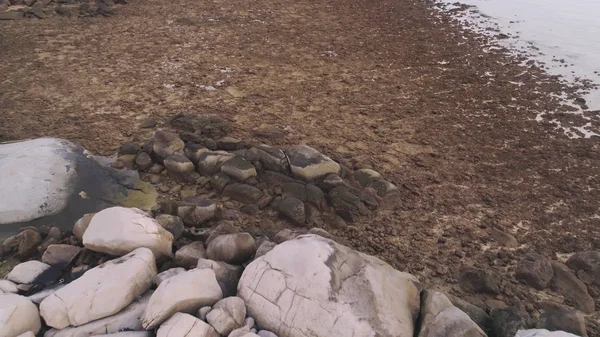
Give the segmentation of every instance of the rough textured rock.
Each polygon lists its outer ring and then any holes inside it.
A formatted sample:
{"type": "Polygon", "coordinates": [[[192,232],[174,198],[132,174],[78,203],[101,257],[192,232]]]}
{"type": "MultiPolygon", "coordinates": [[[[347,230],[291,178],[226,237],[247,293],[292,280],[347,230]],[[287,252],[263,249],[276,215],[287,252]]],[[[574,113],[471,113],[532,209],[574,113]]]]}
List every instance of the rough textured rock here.
{"type": "Polygon", "coordinates": [[[373,182],[379,180],[384,180],[382,176],[377,172],[371,169],[359,169],[354,172],[354,179],[359,182],[362,187],[366,187],[368,186],[373,182]]]}
{"type": "Polygon", "coordinates": [[[40,305],[40,313],[49,326],[59,329],[65,328],[70,325],[77,326],[115,314],[130,304],[149,288],[156,273],[156,267],[153,252],[147,248],[139,248],[124,256],[110,261],[88,271],[80,277],[46,298],[40,305]]]}
{"type": "Polygon", "coordinates": [[[197,267],[198,259],[206,257],[206,253],[203,242],[196,241],[182,247],[176,252],[175,257],[175,264],[179,266],[183,267],[187,269],[191,269],[197,267]]]}
{"type": "Polygon", "coordinates": [[[577,337],[579,336],[573,334],[561,331],[556,331],[552,332],[544,329],[530,329],[528,330],[519,330],[515,336],[516,337],[577,337]]]}
{"type": "Polygon", "coordinates": [[[217,173],[221,171],[221,166],[228,160],[234,157],[234,155],[230,153],[223,151],[208,151],[202,153],[199,158],[198,164],[198,173],[205,176],[212,176],[217,173]]]}
{"type": "Polygon", "coordinates": [[[399,194],[398,189],[395,185],[387,181],[383,180],[376,180],[369,185],[370,188],[374,189],[377,193],[378,196],[383,197],[389,198],[391,196],[396,196],[399,194]]]}
{"type": "Polygon", "coordinates": [[[190,142],[185,145],[184,151],[185,155],[195,164],[199,164],[198,163],[202,154],[206,152],[207,152],[211,151],[204,146],[200,144],[190,142]]]}
{"type": "Polygon", "coordinates": [[[523,327],[523,322],[518,308],[514,307],[508,307],[506,308],[492,309],[490,312],[490,316],[492,320],[491,329],[493,336],[500,337],[510,337],[515,336],[518,330],[523,327]]]}
{"type": "Polygon", "coordinates": [[[193,163],[186,156],[179,154],[175,154],[164,159],[164,164],[166,168],[169,175],[174,179],[179,182],[188,182],[193,179],[193,175],[191,173],[195,172],[195,167],[193,163]]]}
{"type": "Polygon", "coordinates": [[[222,261],[235,264],[244,262],[250,259],[256,249],[254,237],[247,233],[236,233],[234,234],[230,234],[220,235],[210,242],[207,248],[207,255],[209,259],[217,261],[222,261]]]}
{"type": "Polygon", "coordinates": [[[15,266],[7,276],[8,280],[18,284],[29,284],[33,282],[37,277],[45,271],[51,267],[49,265],[39,261],[32,260],[25,262],[21,263],[15,266]]]}
{"type": "Polygon", "coordinates": [[[173,235],[174,240],[177,240],[183,234],[184,230],[184,225],[182,219],[178,216],[167,214],[162,214],[155,218],[159,225],[168,231],[173,235]]]}
{"type": "Polygon", "coordinates": [[[16,237],[17,247],[17,252],[18,256],[23,257],[28,257],[36,253],[37,253],[38,246],[42,243],[42,239],[40,234],[36,230],[32,229],[26,229],[19,233],[16,237]]]}
{"type": "Polygon", "coordinates": [[[280,201],[276,204],[276,208],[279,213],[284,217],[289,220],[295,225],[300,226],[304,226],[306,223],[306,218],[305,207],[304,203],[300,200],[295,198],[287,198],[280,201]]]}
{"type": "Polygon", "coordinates": [[[575,334],[580,336],[587,337],[588,335],[586,331],[585,318],[580,312],[567,308],[561,308],[559,309],[547,311],[542,314],[539,319],[539,327],[551,331],[563,331],[575,334]]]}
{"type": "Polygon", "coordinates": [[[406,337],[413,336],[414,322],[418,314],[420,289],[416,278],[410,274],[399,272],[377,258],[363,254],[324,238],[313,235],[304,235],[279,245],[265,255],[255,260],[246,267],[238,286],[238,296],[244,299],[249,315],[254,317],[258,326],[282,336],[290,337],[311,336],[318,337],[341,336],[355,336],[406,337]]]}
{"type": "Polygon", "coordinates": [[[299,145],[288,148],[286,151],[292,174],[295,178],[305,181],[313,181],[332,173],[337,175],[340,171],[340,165],[318,151],[306,145],[299,145]]]}
{"type": "Polygon", "coordinates": [[[222,194],[224,196],[245,204],[255,204],[264,196],[261,190],[253,186],[245,184],[233,183],[228,185],[224,187],[222,194]]]}
{"type": "Polygon", "coordinates": [[[157,337],[220,337],[213,327],[193,316],[185,313],[176,313],[161,325],[157,332],[157,337]]]}
{"type": "Polygon", "coordinates": [[[222,298],[222,292],[217,282],[214,272],[210,269],[196,269],[176,275],[163,281],[151,297],[142,320],[144,329],[149,330],[156,327],[172,316],[175,312],[194,313],[203,306],[212,305],[222,298]]]}
{"type": "Polygon", "coordinates": [[[28,299],[26,297],[14,294],[0,294],[0,337],[15,337],[32,330],[36,335],[41,327],[41,323],[37,307],[28,299]]]}
{"type": "Polygon", "coordinates": [[[113,207],[102,210],[95,214],[83,236],[83,243],[86,248],[99,252],[119,256],[126,254],[140,247],[145,247],[151,249],[157,258],[164,256],[172,256],[172,249],[173,235],[159,225],[157,221],[149,216],[141,210],[135,208],[113,207]]]}
{"type": "Polygon", "coordinates": [[[65,265],[69,263],[78,255],[82,248],[76,246],[61,244],[54,244],[49,246],[45,251],[42,256],[42,262],[51,265],[65,265]]]}
{"type": "Polygon", "coordinates": [[[186,197],[181,203],[177,210],[178,215],[180,216],[185,224],[196,226],[200,226],[217,216],[217,205],[211,200],[198,197],[186,197]]]}
{"type": "Polygon", "coordinates": [[[465,290],[472,293],[479,293],[498,294],[500,291],[500,279],[498,275],[489,270],[485,270],[473,267],[465,267],[460,271],[459,282],[460,286],[465,290]]]}
{"type": "Polygon", "coordinates": [[[472,304],[457,297],[450,295],[445,295],[452,303],[452,304],[465,313],[484,331],[488,331],[491,327],[491,319],[485,311],[478,307],[472,304]]]}
{"type": "Polygon", "coordinates": [[[215,274],[215,276],[224,296],[222,297],[227,297],[232,296],[236,294],[237,288],[238,283],[243,271],[243,267],[229,264],[223,262],[210,260],[202,258],[198,260],[197,269],[211,269],[215,274]]]}
{"type": "Polygon", "coordinates": [[[247,151],[246,159],[250,161],[259,161],[266,170],[277,172],[285,173],[289,173],[289,164],[287,158],[285,154],[282,150],[263,144],[254,147],[247,151]]]}
{"type": "Polygon", "coordinates": [[[360,215],[368,215],[370,212],[358,196],[345,186],[338,186],[329,191],[328,198],[332,207],[336,213],[345,220],[352,222],[360,215]]]}
{"type": "Polygon", "coordinates": [[[153,142],[152,148],[155,155],[161,160],[163,160],[168,157],[177,153],[182,153],[185,145],[183,141],[176,135],[172,133],[167,132],[159,130],[154,133],[153,142]]]}
{"type": "Polygon", "coordinates": [[[153,163],[151,158],[149,154],[145,152],[140,152],[135,158],[135,167],[139,170],[143,171],[148,169],[152,167],[153,163]]]}
{"type": "Polygon", "coordinates": [[[549,259],[535,253],[528,253],[519,262],[515,274],[516,279],[526,284],[539,290],[547,288],[553,276],[553,269],[549,259]]]}
{"type": "Polygon", "coordinates": [[[234,157],[227,160],[221,167],[221,172],[226,173],[226,174],[240,182],[242,182],[248,179],[257,175],[257,172],[254,166],[243,158],[241,157],[234,157]]]}
{"type": "Polygon", "coordinates": [[[164,281],[167,279],[182,273],[186,273],[186,269],[179,267],[177,268],[172,268],[164,271],[156,275],[153,281],[158,286],[164,281]]]}
{"type": "Polygon", "coordinates": [[[0,144],[0,183],[2,187],[0,191],[0,225],[4,224],[29,221],[42,217],[56,214],[67,207],[69,197],[75,190],[79,178],[75,169],[77,165],[77,157],[82,155],[75,145],[65,140],[50,138],[41,138],[28,141],[0,144]]]}
{"type": "Polygon", "coordinates": [[[1,291],[5,293],[16,293],[18,292],[17,285],[14,283],[8,280],[0,280],[0,291],[1,291]]]}
{"type": "Polygon", "coordinates": [[[75,327],[68,327],[62,330],[52,329],[45,333],[43,337],[70,337],[93,336],[101,334],[110,334],[130,330],[134,331],[138,330],[142,330],[142,324],[141,319],[153,291],[149,291],[140,298],[125,308],[115,315],[100,319],[75,327]]]}
{"type": "Polygon", "coordinates": [[[226,174],[222,172],[220,172],[212,176],[210,181],[213,188],[214,189],[220,193],[223,191],[223,190],[231,181],[230,177],[226,174]]]}
{"type": "Polygon", "coordinates": [[[279,244],[286,241],[291,240],[295,238],[304,233],[303,233],[299,231],[294,231],[290,229],[287,228],[280,231],[273,237],[273,241],[277,244],[279,244]]]}
{"type": "Polygon", "coordinates": [[[438,292],[425,290],[422,294],[422,300],[420,312],[421,329],[417,337],[487,337],[483,331],[476,323],[472,321],[468,315],[453,305],[449,299],[443,294],[438,292]]]}
{"type": "Polygon", "coordinates": [[[577,277],[566,265],[556,261],[551,261],[554,275],[551,282],[552,288],[558,292],[571,302],[575,308],[587,313],[592,313],[595,309],[595,301],[589,294],[586,285],[580,280],[577,277]]]}
{"type": "Polygon", "coordinates": [[[242,326],[246,315],[246,308],[243,300],[238,297],[227,297],[216,303],[206,317],[207,321],[220,335],[227,336],[234,330],[242,326]]]}
{"type": "Polygon", "coordinates": [[[74,225],[73,230],[73,234],[81,241],[85,232],[87,229],[92,218],[95,214],[96,213],[90,213],[83,215],[74,225]]]}
{"type": "Polygon", "coordinates": [[[567,260],[566,265],[572,269],[576,271],[582,270],[591,276],[594,284],[600,286],[600,251],[586,251],[584,252],[580,252],[573,255],[567,260]]]}

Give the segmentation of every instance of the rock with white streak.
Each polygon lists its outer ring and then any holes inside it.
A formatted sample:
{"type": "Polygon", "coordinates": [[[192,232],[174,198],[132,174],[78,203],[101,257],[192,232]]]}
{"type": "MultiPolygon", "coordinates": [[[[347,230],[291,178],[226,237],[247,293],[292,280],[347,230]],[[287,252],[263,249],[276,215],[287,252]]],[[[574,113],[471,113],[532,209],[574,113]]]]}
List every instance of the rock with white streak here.
{"type": "Polygon", "coordinates": [[[15,337],[32,330],[36,335],[41,328],[41,324],[38,309],[30,300],[23,296],[10,293],[5,294],[0,294],[0,337],[15,337]]]}
{"type": "Polygon", "coordinates": [[[0,291],[1,291],[5,293],[16,293],[18,292],[17,285],[14,283],[8,280],[0,280],[0,291]]]}
{"type": "Polygon", "coordinates": [[[543,329],[530,329],[526,330],[519,330],[515,336],[516,337],[579,337],[579,336],[569,333],[562,331],[550,331],[543,329]]]}
{"type": "Polygon", "coordinates": [[[100,334],[109,334],[127,330],[132,331],[143,330],[142,326],[141,317],[145,310],[149,300],[153,292],[149,291],[138,300],[134,302],[119,312],[118,314],[94,321],[88,323],[77,327],[68,327],[62,330],[52,329],[45,333],[43,337],[71,337],[92,336],[100,334]]]}
{"type": "Polygon", "coordinates": [[[152,296],[143,317],[143,327],[147,330],[153,329],[158,326],[170,317],[176,312],[195,313],[202,307],[212,305],[222,298],[222,292],[216,279],[215,274],[211,269],[195,269],[184,273],[180,274],[163,281],[152,296]]]}
{"type": "Polygon", "coordinates": [[[220,337],[213,327],[193,316],[185,313],[175,313],[174,315],[161,325],[157,332],[157,337],[220,337]]]}
{"type": "Polygon", "coordinates": [[[338,174],[341,169],[340,165],[328,157],[324,155],[315,149],[305,145],[299,145],[290,147],[285,151],[288,158],[292,174],[294,178],[306,181],[308,182],[316,180],[329,174],[338,174]]]}
{"type": "Polygon", "coordinates": [[[227,297],[216,303],[206,317],[208,323],[215,328],[216,331],[221,335],[225,336],[230,334],[233,330],[242,326],[246,315],[246,308],[243,300],[238,297],[227,297]]]}
{"type": "Polygon", "coordinates": [[[95,320],[107,317],[115,314],[132,303],[135,299],[146,291],[151,285],[154,277],[157,273],[154,256],[151,250],[147,248],[139,248],[125,256],[109,261],[88,271],[80,277],[54,293],[42,301],[40,305],[40,313],[48,325],[57,329],[62,329],[70,325],[79,326],[95,320]]]}
{"type": "Polygon", "coordinates": [[[333,241],[316,235],[304,235],[280,244],[265,255],[255,260],[246,267],[238,285],[238,296],[245,301],[248,314],[254,318],[258,326],[280,336],[293,337],[325,337],[336,336],[373,337],[412,337],[420,305],[420,286],[416,277],[396,270],[384,262],[374,257],[360,253],[333,241]]]}
{"type": "Polygon", "coordinates": [[[470,319],[468,315],[453,305],[449,299],[443,294],[438,292],[425,290],[422,295],[421,317],[422,321],[421,328],[418,337],[486,337],[486,335],[477,324],[470,319]]]}
{"type": "Polygon", "coordinates": [[[41,274],[45,271],[51,267],[49,265],[35,260],[25,262],[21,263],[15,266],[12,270],[7,276],[8,280],[18,284],[30,284],[41,274]]]}
{"type": "Polygon", "coordinates": [[[240,266],[228,264],[224,262],[210,260],[202,258],[198,260],[197,269],[211,269],[215,274],[218,283],[221,288],[224,297],[235,296],[238,283],[244,269],[240,266]]]}
{"type": "Polygon", "coordinates": [[[158,286],[165,280],[172,277],[182,273],[186,273],[186,269],[179,267],[175,268],[172,268],[162,272],[157,275],[154,279],[154,283],[158,286]]]}
{"type": "Polygon", "coordinates": [[[138,248],[143,247],[151,249],[157,258],[164,256],[172,256],[172,249],[173,235],[158,224],[158,222],[139,209],[135,208],[113,207],[101,211],[95,214],[83,236],[83,243],[85,247],[91,250],[117,256],[124,255],[138,248]]]}

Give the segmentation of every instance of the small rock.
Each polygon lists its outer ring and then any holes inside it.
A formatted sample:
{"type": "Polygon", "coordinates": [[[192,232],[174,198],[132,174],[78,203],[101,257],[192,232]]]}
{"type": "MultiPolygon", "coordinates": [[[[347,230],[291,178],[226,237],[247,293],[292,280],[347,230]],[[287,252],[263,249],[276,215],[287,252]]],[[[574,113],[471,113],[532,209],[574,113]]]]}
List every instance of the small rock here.
{"type": "Polygon", "coordinates": [[[39,315],[38,308],[26,297],[14,294],[0,294],[0,336],[15,337],[30,331],[37,334],[41,328],[41,323],[39,315]]]}
{"type": "Polygon", "coordinates": [[[286,218],[290,220],[294,225],[299,226],[304,226],[306,223],[306,218],[305,207],[303,202],[295,198],[286,198],[278,203],[276,208],[279,213],[286,218]]]}
{"type": "MultiPolygon", "coordinates": [[[[151,118],[146,118],[140,123],[139,127],[144,129],[149,128],[153,128],[157,125],[157,121],[155,119],[151,118]]],[[[117,3],[116,1],[115,3],[117,3]]]]}
{"type": "Polygon", "coordinates": [[[224,297],[234,296],[236,294],[238,282],[242,274],[243,268],[240,266],[236,266],[228,264],[224,262],[210,260],[202,258],[198,260],[197,269],[211,269],[215,274],[218,283],[221,288],[224,297]]]}
{"type": "Polygon", "coordinates": [[[226,174],[240,182],[242,182],[248,179],[257,175],[257,172],[255,168],[252,164],[241,157],[233,157],[222,164],[221,168],[221,172],[226,173],[226,174]]]}
{"type": "Polygon", "coordinates": [[[197,165],[199,161],[202,154],[206,152],[207,152],[211,151],[204,146],[200,144],[190,142],[185,145],[184,152],[187,157],[196,165],[197,165]]]}
{"type": "Polygon", "coordinates": [[[287,158],[285,154],[282,150],[266,145],[262,144],[254,147],[250,149],[246,152],[246,159],[250,161],[255,161],[257,160],[261,163],[265,170],[284,173],[289,173],[289,164],[287,158]]]}
{"type": "Polygon", "coordinates": [[[179,267],[175,268],[172,268],[162,272],[156,275],[153,281],[158,287],[163,281],[167,279],[180,274],[186,272],[186,269],[179,267]]]}
{"type": "Polygon", "coordinates": [[[56,239],[52,237],[47,237],[38,247],[37,249],[39,254],[43,254],[50,245],[57,244],[59,241],[56,239]]]}
{"type": "Polygon", "coordinates": [[[214,271],[207,269],[196,269],[174,276],[163,281],[153,294],[150,299],[142,320],[144,329],[148,330],[153,329],[165,321],[176,312],[195,312],[201,308],[208,305],[212,305],[222,298],[222,292],[217,282],[214,271]]]}
{"type": "Polygon", "coordinates": [[[255,215],[259,213],[260,212],[260,208],[255,204],[250,204],[246,205],[241,208],[241,212],[248,215],[255,215]]]}
{"type": "Polygon", "coordinates": [[[251,317],[246,317],[243,323],[243,326],[251,329],[252,328],[253,328],[255,324],[255,320],[251,317]]]}
{"type": "Polygon", "coordinates": [[[600,251],[586,251],[584,252],[580,252],[573,255],[567,260],[566,265],[572,269],[576,271],[582,270],[588,274],[593,279],[593,283],[600,286],[600,251]]]}
{"type": "Polygon", "coordinates": [[[18,292],[17,285],[14,283],[8,280],[1,280],[0,278],[0,292],[9,293],[16,293],[18,292]]]}
{"type": "Polygon", "coordinates": [[[455,306],[464,312],[484,331],[488,331],[491,327],[491,319],[485,311],[478,307],[472,304],[457,297],[450,295],[446,295],[451,302],[455,306]]]}
{"type": "Polygon", "coordinates": [[[216,226],[215,228],[211,229],[211,233],[205,241],[205,245],[207,246],[217,237],[224,234],[231,234],[236,233],[238,232],[237,228],[233,226],[230,222],[223,222],[216,226]]]}
{"type": "Polygon", "coordinates": [[[164,159],[164,164],[166,168],[169,175],[174,179],[179,182],[187,182],[192,181],[192,177],[191,173],[195,172],[195,167],[193,163],[185,156],[180,154],[176,154],[168,157],[164,159]]]}
{"type": "Polygon", "coordinates": [[[172,133],[167,132],[159,130],[154,133],[153,142],[153,151],[161,161],[168,157],[178,153],[182,153],[185,145],[183,141],[176,135],[172,133]]]}
{"type": "Polygon", "coordinates": [[[589,294],[586,285],[581,281],[577,277],[566,265],[556,261],[551,261],[554,275],[551,282],[552,288],[558,292],[573,303],[574,307],[586,313],[592,313],[595,309],[595,301],[589,294]]]}
{"type": "Polygon", "coordinates": [[[510,307],[502,309],[494,309],[490,311],[490,316],[492,320],[492,328],[493,336],[498,337],[513,337],[517,332],[523,325],[519,311],[519,309],[515,307],[510,307]]]}
{"type": "Polygon", "coordinates": [[[198,311],[197,316],[204,321],[206,321],[206,316],[212,309],[212,307],[208,306],[207,306],[200,308],[198,311]]]}
{"type": "Polygon", "coordinates": [[[175,240],[179,239],[184,231],[184,227],[182,219],[178,216],[167,214],[160,214],[156,219],[159,225],[161,226],[172,234],[175,240]]]}
{"type": "Polygon", "coordinates": [[[48,232],[48,236],[57,240],[60,240],[61,238],[61,234],[62,234],[60,229],[56,227],[51,227],[48,232]]]}
{"type": "Polygon", "coordinates": [[[48,247],[42,257],[42,262],[51,265],[66,265],[70,263],[80,252],[82,248],[74,246],[63,244],[54,244],[49,246],[48,247]]]}
{"type": "Polygon", "coordinates": [[[319,186],[320,187],[321,187],[323,191],[328,192],[332,189],[339,186],[344,186],[345,184],[344,180],[337,174],[328,174],[321,182],[319,186]]]}
{"type": "Polygon", "coordinates": [[[189,314],[179,312],[176,313],[161,325],[157,332],[157,337],[219,337],[219,335],[214,328],[201,320],[189,314]]]}
{"type": "Polygon", "coordinates": [[[269,241],[265,241],[261,243],[256,251],[255,255],[255,259],[259,257],[264,255],[274,248],[277,244],[275,242],[269,241]]]}
{"type": "Polygon", "coordinates": [[[199,227],[203,224],[216,217],[217,213],[217,205],[213,201],[199,197],[189,197],[184,199],[178,208],[177,212],[185,224],[199,227]]]}
{"type": "Polygon", "coordinates": [[[331,173],[335,174],[339,174],[340,170],[340,165],[326,156],[314,149],[305,145],[291,146],[286,151],[292,174],[297,179],[303,180],[308,182],[316,180],[331,173]]]}
{"type": "Polygon", "coordinates": [[[118,154],[121,155],[136,155],[140,150],[140,146],[136,142],[128,141],[124,143],[123,143],[119,149],[118,154]]]}
{"type": "Polygon", "coordinates": [[[280,244],[286,241],[292,240],[293,239],[300,235],[301,233],[294,231],[291,230],[286,228],[280,231],[273,237],[273,241],[277,244],[280,244]]]}
{"type": "Polygon", "coordinates": [[[201,153],[198,163],[198,172],[202,175],[210,177],[217,173],[221,171],[221,166],[228,160],[234,157],[234,155],[230,153],[222,151],[209,151],[201,153]]]}
{"type": "Polygon", "coordinates": [[[522,258],[519,262],[515,273],[516,279],[530,286],[540,290],[547,288],[553,276],[553,268],[549,260],[538,254],[534,253],[529,253],[522,258]]]}
{"type": "Polygon", "coordinates": [[[249,260],[256,250],[254,237],[247,233],[238,233],[232,234],[220,235],[210,242],[207,248],[207,254],[210,259],[217,261],[223,261],[227,263],[241,263],[249,260]]]}
{"type": "Polygon", "coordinates": [[[17,248],[17,252],[18,256],[23,257],[28,257],[35,254],[37,251],[38,246],[42,243],[42,239],[40,234],[35,230],[31,229],[27,229],[23,231],[16,235],[16,240],[18,244],[17,248]]]}
{"type": "Polygon", "coordinates": [[[203,242],[196,241],[182,247],[176,252],[175,257],[175,264],[179,266],[183,267],[187,269],[192,269],[196,267],[198,262],[198,259],[206,257],[206,253],[203,242]]]}
{"type": "Polygon", "coordinates": [[[115,162],[114,164],[113,162],[113,167],[117,169],[126,168],[131,169],[134,167],[136,155],[120,155],[115,162]]]}
{"type": "Polygon", "coordinates": [[[231,137],[224,137],[217,140],[217,146],[220,150],[231,151],[241,149],[245,147],[245,142],[239,139],[231,137]]]}
{"type": "Polygon", "coordinates": [[[492,271],[480,269],[473,267],[466,267],[460,272],[459,281],[460,286],[465,290],[472,293],[477,293],[500,294],[500,277],[492,271]]]}
{"type": "Polygon", "coordinates": [[[580,312],[569,308],[562,308],[545,312],[539,317],[539,327],[551,331],[563,331],[575,334],[580,336],[587,337],[588,335],[586,331],[585,318],[580,312]]]}
{"type": "Polygon", "coordinates": [[[345,220],[351,222],[355,221],[358,216],[371,214],[370,212],[358,196],[353,193],[347,186],[339,186],[332,189],[328,194],[328,198],[330,201],[331,205],[335,212],[345,220]]]}
{"type": "Polygon", "coordinates": [[[215,328],[216,331],[221,335],[225,336],[230,334],[233,330],[242,326],[246,315],[246,308],[243,300],[238,297],[227,297],[216,303],[206,317],[208,323],[215,328]]]}
{"type": "Polygon", "coordinates": [[[519,243],[515,237],[510,234],[504,232],[500,230],[495,228],[491,228],[490,231],[491,236],[499,245],[511,248],[517,248],[519,245],[519,243]]]}
{"type": "MultiPolygon", "coordinates": [[[[151,157],[145,152],[140,152],[135,158],[134,164],[137,169],[142,171],[152,168],[150,167],[154,167],[153,164],[151,157]]],[[[156,167],[160,167],[162,172],[162,166],[157,165],[156,167]]]]}
{"type": "Polygon", "coordinates": [[[224,197],[228,197],[239,202],[246,204],[254,204],[258,202],[263,196],[262,191],[255,187],[247,184],[233,183],[235,184],[228,184],[223,190],[222,194],[224,197]]]}
{"type": "Polygon", "coordinates": [[[16,265],[6,277],[8,280],[13,282],[17,284],[30,284],[34,282],[37,277],[50,268],[50,265],[34,260],[29,261],[25,262],[16,265]]]}
{"type": "Polygon", "coordinates": [[[359,182],[361,186],[365,187],[369,186],[372,182],[379,180],[384,180],[382,176],[377,172],[371,169],[360,169],[354,172],[354,179],[359,182]]]}
{"type": "Polygon", "coordinates": [[[220,193],[223,191],[223,190],[231,181],[230,177],[226,174],[222,172],[219,172],[211,177],[210,181],[213,188],[220,193]]]}

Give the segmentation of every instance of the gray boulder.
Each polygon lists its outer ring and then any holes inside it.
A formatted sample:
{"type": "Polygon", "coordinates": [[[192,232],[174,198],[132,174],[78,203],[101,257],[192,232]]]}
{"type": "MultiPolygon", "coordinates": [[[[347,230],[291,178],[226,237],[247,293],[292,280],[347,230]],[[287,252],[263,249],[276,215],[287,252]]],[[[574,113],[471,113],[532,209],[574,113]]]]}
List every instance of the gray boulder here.
{"type": "Polygon", "coordinates": [[[196,241],[182,247],[176,252],[175,257],[175,264],[179,266],[187,269],[191,269],[197,267],[198,259],[206,257],[206,253],[204,245],[201,241],[196,241]]]}
{"type": "Polygon", "coordinates": [[[237,233],[231,234],[220,235],[210,242],[207,248],[207,255],[209,259],[217,261],[223,261],[227,263],[241,263],[249,260],[256,250],[255,241],[251,235],[247,233],[237,233]]]}
{"type": "Polygon", "coordinates": [[[235,296],[238,283],[243,271],[242,266],[233,265],[223,262],[200,258],[197,264],[197,269],[210,269],[214,271],[218,283],[222,291],[224,297],[235,296]]]}
{"type": "Polygon", "coordinates": [[[161,161],[170,156],[176,154],[182,153],[185,145],[183,141],[175,134],[160,130],[159,130],[154,133],[153,142],[152,148],[154,153],[161,161]]]}
{"type": "Polygon", "coordinates": [[[425,290],[422,295],[421,314],[421,328],[418,337],[486,337],[486,335],[478,325],[470,319],[468,315],[454,306],[448,298],[443,294],[438,292],[425,290]]]}
{"type": "Polygon", "coordinates": [[[290,147],[285,151],[288,158],[292,175],[297,179],[305,181],[314,181],[329,174],[336,174],[340,173],[341,168],[339,164],[334,161],[313,148],[305,145],[299,145],[290,147]]]}

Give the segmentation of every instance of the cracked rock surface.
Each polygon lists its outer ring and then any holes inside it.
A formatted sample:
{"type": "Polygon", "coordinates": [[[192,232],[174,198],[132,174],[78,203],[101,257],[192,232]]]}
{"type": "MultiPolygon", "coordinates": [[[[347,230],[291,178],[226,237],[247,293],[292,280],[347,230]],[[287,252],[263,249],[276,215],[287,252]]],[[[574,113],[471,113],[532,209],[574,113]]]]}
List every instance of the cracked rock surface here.
{"type": "Polygon", "coordinates": [[[161,325],[157,332],[157,337],[220,337],[213,327],[199,319],[191,315],[183,313],[177,313],[161,325]]]}
{"type": "Polygon", "coordinates": [[[162,282],[151,297],[142,320],[144,329],[149,330],[155,328],[168,319],[176,312],[195,313],[202,307],[212,305],[222,298],[222,292],[216,279],[215,274],[211,269],[195,269],[177,275],[167,279],[162,282]]]}
{"type": "Polygon", "coordinates": [[[83,236],[83,243],[86,248],[99,252],[119,256],[126,254],[140,247],[146,247],[152,250],[156,257],[167,256],[172,256],[172,249],[173,235],[158,224],[158,222],[139,209],[133,208],[115,207],[111,207],[96,213],[92,218],[90,223],[83,236]]]}
{"type": "Polygon", "coordinates": [[[233,330],[242,326],[246,315],[246,308],[243,300],[238,297],[229,297],[219,301],[213,306],[211,311],[207,314],[206,318],[209,324],[214,327],[219,334],[225,336],[229,335],[233,330]]]}
{"type": "Polygon", "coordinates": [[[294,240],[286,241],[247,266],[238,285],[238,296],[244,299],[249,315],[255,318],[257,325],[280,336],[291,337],[369,336],[392,337],[413,337],[414,323],[419,311],[419,281],[412,275],[398,271],[377,258],[360,253],[330,240],[314,235],[303,235],[294,240]]]}
{"type": "Polygon", "coordinates": [[[149,288],[157,272],[153,252],[147,248],[139,248],[130,253],[117,259],[111,260],[88,271],[82,276],[44,299],[40,305],[40,312],[48,326],[58,329],[62,329],[70,325],[79,326],[92,321],[113,315],[129,305],[149,288]]]}
{"type": "Polygon", "coordinates": [[[27,332],[31,331],[37,334],[41,327],[41,324],[37,307],[28,299],[26,297],[10,293],[11,294],[0,294],[0,337],[15,337],[27,332]]]}

